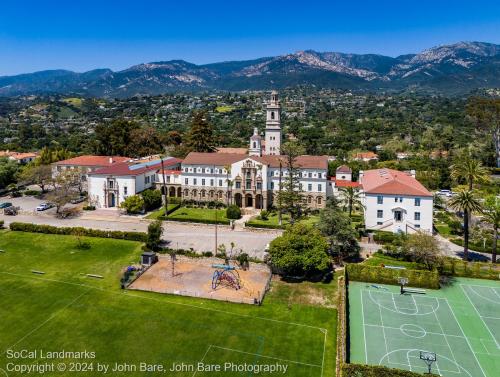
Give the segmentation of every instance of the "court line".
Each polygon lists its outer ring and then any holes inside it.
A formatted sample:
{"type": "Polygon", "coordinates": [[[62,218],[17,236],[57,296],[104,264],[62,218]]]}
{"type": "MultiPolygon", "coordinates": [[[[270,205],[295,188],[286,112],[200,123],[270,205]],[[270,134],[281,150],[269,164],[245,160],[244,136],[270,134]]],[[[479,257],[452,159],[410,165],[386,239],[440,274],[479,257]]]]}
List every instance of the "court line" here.
{"type": "Polygon", "coordinates": [[[487,325],[484,320],[480,313],[470,298],[467,292],[464,288],[462,284],[461,287],[461,288],[467,298],[469,302],[473,307],[477,314],[480,318],[483,324],[486,328],[490,334],[498,349],[500,346],[497,341],[491,330],[487,325]]]}
{"type": "MultiPolygon", "coordinates": [[[[378,325],[367,324],[366,326],[372,327],[376,327],[380,328],[384,327],[388,329],[401,331],[401,329],[397,327],[386,326],[382,326],[378,325]]],[[[426,333],[426,334],[435,335],[441,336],[446,334],[443,333],[430,332],[424,329],[426,333]]],[[[464,339],[464,337],[463,336],[447,334],[446,335],[451,337],[455,337],[460,339],[464,339]]],[[[417,330],[406,330],[404,331],[413,332],[420,332],[417,330]]],[[[408,325],[410,324],[405,324],[408,325]]]]}
{"type": "Polygon", "coordinates": [[[327,335],[327,330],[325,330],[323,350],[322,362],[321,367],[321,377],[323,377],[324,369],[324,365],[326,349],[327,335]]]}
{"type": "Polygon", "coordinates": [[[361,303],[362,315],[363,333],[364,338],[365,356],[365,363],[368,364],[368,359],[367,346],[366,335],[365,322],[365,318],[363,302],[363,291],[361,288],[361,303]]]}
{"type": "Polygon", "coordinates": [[[220,349],[239,353],[244,354],[255,356],[258,356],[264,358],[280,361],[291,363],[295,364],[308,366],[313,367],[321,368],[322,366],[317,364],[313,364],[307,363],[291,360],[274,357],[266,356],[254,353],[239,350],[215,345],[212,345],[213,348],[217,348],[220,349]]]}
{"type": "MultiPolygon", "coordinates": [[[[202,358],[198,363],[204,362],[203,361],[209,352],[212,346],[213,345],[209,345],[205,353],[202,358]]],[[[196,368],[192,376],[193,377],[195,376],[198,370],[197,368],[196,368]]]]}
{"type": "Polygon", "coordinates": [[[446,303],[451,312],[461,331],[464,336],[467,343],[470,349],[472,354],[473,354],[476,361],[484,377],[486,377],[486,375],[481,365],[478,360],[473,348],[472,347],[470,343],[468,338],[466,337],[462,327],[459,322],[453,310],[449,304],[447,299],[445,298],[440,298],[444,300],[445,300],[446,303]]]}
{"type": "MultiPolygon", "coordinates": [[[[437,317],[437,313],[434,313],[435,317],[444,337],[451,354],[455,363],[457,363],[456,357],[454,355],[452,347],[451,347],[447,338],[447,335],[444,330],[438,316],[437,317]]],[[[437,366],[437,361],[436,364],[437,366]]],[[[439,369],[438,370],[439,372],[439,369]]]]}
{"type": "MultiPolygon", "coordinates": [[[[438,303],[438,307],[434,308],[430,306],[433,310],[429,312],[425,313],[418,313],[414,314],[406,313],[391,309],[392,308],[383,305],[374,300],[371,294],[372,290],[367,290],[371,301],[376,305],[390,311],[398,314],[407,315],[418,315],[422,316],[424,315],[428,315],[432,313],[432,311],[437,311],[439,308],[439,301],[437,301],[438,303]]],[[[379,294],[389,294],[394,295],[393,293],[389,292],[376,292],[379,294]]],[[[392,296],[392,299],[394,299],[394,296],[392,296]]],[[[428,306],[430,305],[425,305],[428,306]]]]}
{"type": "MultiPolygon", "coordinates": [[[[385,345],[386,353],[388,353],[388,347],[387,342],[384,325],[383,320],[382,312],[381,310],[381,306],[379,306],[379,310],[380,320],[381,321],[383,334],[384,340],[385,345]]],[[[390,359],[388,355],[388,362],[390,362],[390,359]]],[[[410,369],[411,371],[411,367],[410,365],[410,369]]]]}
{"type": "MultiPolygon", "coordinates": [[[[473,287],[474,286],[468,286],[470,287],[472,292],[476,295],[482,299],[483,299],[497,305],[500,305],[500,301],[497,301],[484,296],[476,291],[473,287]]],[[[496,295],[500,298],[493,287],[484,287],[485,288],[492,289],[495,294],[496,295]]],[[[483,286],[476,286],[478,287],[482,287],[483,286]]],[[[463,286],[462,283],[461,286],[463,286]]]]}

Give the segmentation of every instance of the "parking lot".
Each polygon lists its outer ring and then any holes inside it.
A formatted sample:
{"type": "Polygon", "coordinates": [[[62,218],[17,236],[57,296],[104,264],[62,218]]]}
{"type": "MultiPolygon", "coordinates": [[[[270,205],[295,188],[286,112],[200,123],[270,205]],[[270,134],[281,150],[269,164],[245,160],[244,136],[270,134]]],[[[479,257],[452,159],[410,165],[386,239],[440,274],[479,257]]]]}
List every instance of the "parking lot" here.
{"type": "MultiPolygon", "coordinates": [[[[0,203],[8,202],[13,204],[12,205],[19,208],[19,214],[36,214],[36,207],[45,201],[45,200],[29,196],[24,196],[16,198],[12,198],[7,196],[2,196],[4,197],[0,197],[0,203]]],[[[42,212],[45,214],[49,214],[54,215],[56,211],[55,208],[51,208],[42,212]]]]}

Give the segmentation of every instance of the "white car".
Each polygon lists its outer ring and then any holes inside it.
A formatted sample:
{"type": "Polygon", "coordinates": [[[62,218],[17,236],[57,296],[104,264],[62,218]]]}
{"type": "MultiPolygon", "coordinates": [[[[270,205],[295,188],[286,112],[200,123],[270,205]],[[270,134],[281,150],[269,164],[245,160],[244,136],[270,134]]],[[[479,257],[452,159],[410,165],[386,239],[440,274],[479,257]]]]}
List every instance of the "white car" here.
{"type": "Polygon", "coordinates": [[[44,211],[53,207],[53,204],[44,202],[45,203],[42,203],[36,207],[36,211],[44,211]]]}
{"type": "Polygon", "coordinates": [[[450,190],[445,189],[438,191],[438,193],[437,194],[441,196],[452,197],[453,195],[452,191],[450,190]]]}

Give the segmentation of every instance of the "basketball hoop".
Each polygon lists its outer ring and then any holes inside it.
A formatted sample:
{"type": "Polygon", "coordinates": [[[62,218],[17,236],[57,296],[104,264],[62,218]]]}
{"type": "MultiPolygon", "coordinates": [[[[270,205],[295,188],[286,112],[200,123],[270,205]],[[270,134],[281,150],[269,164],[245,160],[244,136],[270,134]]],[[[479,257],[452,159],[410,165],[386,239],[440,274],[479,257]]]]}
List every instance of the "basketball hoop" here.
{"type": "Polygon", "coordinates": [[[409,279],[405,277],[398,277],[398,282],[401,288],[401,289],[400,293],[403,294],[404,292],[404,287],[409,283],[409,279]]]}
{"type": "Polygon", "coordinates": [[[428,374],[431,374],[432,367],[432,363],[436,362],[437,358],[436,354],[432,352],[424,351],[420,351],[420,359],[423,360],[426,364],[428,368],[428,374]]]}

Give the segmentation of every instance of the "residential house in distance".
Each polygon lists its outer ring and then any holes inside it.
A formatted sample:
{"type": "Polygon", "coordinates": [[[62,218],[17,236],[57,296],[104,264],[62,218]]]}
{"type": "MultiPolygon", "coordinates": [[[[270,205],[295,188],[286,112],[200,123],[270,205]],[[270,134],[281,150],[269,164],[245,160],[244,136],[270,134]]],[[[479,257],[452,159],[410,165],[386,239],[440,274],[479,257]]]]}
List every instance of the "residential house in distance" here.
{"type": "Polygon", "coordinates": [[[377,161],[379,158],[377,154],[373,152],[369,151],[370,152],[360,152],[355,154],[353,158],[353,160],[357,161],[361,161],[368,162],[373,160],[377,161]]]}
{"type": "Polygon", "coordinates": [[[414,171],[409,173],[390,169],[377,169],[361,172],[359,180],[364,194],[365,218],[366,229],[408,233],[412,233],[421,230],[432,234],[433,228],[433,195],[419,182],[415,178],[414,171]]]}
{"type": "MultiPolygon", "coordinates": [[[[162,184],[161,178],[158,173],[161,172],[162,164],[160,159],[149,159],[145,159],[129,160],[124,162],[116,163],[109,166],[94,170],[88,173],[88,192],[89,202],[99,208],[117,208],[129,196],[137,194],[147,189],[154,188],[162,184]]],[[[164,173],[179,172],[180,168],[181,160],[171,157],[163,158],[164,173]]]]}
{"type": "Polygon", "coordinates": [[[8,151],[0,151],[0,158],[5,157],[20,164],[25,164],[29,163],[33,161],[38,157],[38,153],[34,152],[18,152],[12,151],[6,150],[8,151]]]}
{"type": "Polygon", "coordinates": [[[131,160],[129,157],[111,156],[104,156],[84,155],[56,162],[52,164],[52,176],[55,177],[66,169],[80,169],[82,174],[81,178],[84,183],[85,181],[84,188],[86,188],[86,183],[88,179],[88,174],[99,169],[112,166],[116,164],[125,162],[131,160]]]}

